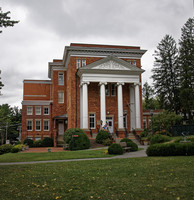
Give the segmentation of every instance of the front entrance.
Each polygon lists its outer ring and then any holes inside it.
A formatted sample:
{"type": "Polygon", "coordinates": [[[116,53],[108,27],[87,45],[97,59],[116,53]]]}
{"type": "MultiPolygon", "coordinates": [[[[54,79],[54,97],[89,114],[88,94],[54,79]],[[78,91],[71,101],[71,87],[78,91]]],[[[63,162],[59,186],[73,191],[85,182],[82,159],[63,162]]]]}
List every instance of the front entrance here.
{"type": "Polygon", "coordinates": [[[64,121],[59,121],[58,126],[58,135],[64,135],[64,121]]]}
{"type": "Polygon", "coordinates": [[[113,133],[113,117],[106,117],[106,121],[108,125],[108,129],[110,133],[113,133]]]}

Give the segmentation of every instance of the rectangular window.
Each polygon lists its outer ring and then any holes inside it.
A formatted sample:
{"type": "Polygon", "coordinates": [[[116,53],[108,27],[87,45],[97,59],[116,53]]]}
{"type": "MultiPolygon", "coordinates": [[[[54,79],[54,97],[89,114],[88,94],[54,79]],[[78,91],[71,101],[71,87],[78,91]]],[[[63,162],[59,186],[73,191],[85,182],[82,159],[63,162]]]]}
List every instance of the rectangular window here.
{"type": "Polygon", "coordinates": [[[35,137],[35,141],[41,140],[41,137],[35,137]]]}
{"type": "Polygon", "coordinates": [[[32,106],[28,106],[27,109],[27,115],[32,115],[33,113],[33,107],[32,106]]]}
{"type": "Polygon", "coordinates": [[[109,85],[107,85],[109,84],[105,85],[105,92],[106,96],[109,96],[109,85]]]}
{"type": "Polygon", "coordinates": [[[136,61],[134,59],[132,62],[133,63],[131,64],[136,66],[136,61]]]}
{"type": "Polygon", "coordinates": [[[35,120],[35,130],[37,131],[41,131],[41,120],[35,120]]]}
{"type": "Polygon", "coordinates": [[[27,120],[27,131],[32,131],[33,121],[31,120],[27,120]]]}
{"type": "Polygon", "coordinates": [[[44,122],[43,127],[44,131],[49,131],[49,120],[44,120],[44,122]]]}
{"type": "Polygon", "coordinates": [[[147,127],[147,125],[146,118],[143,118],[143,128],[146,129],[147,127]]]}
{"type": "Polygon", "coordinates": [[[95,114],[93,113],[94,114],[90,113],[89,116],[89,128],[91,129],[95,129],[95,114]]]}
{"type": "Polygon", "coordinates": [[[42,107],[38,106],[36,108],[35,106],[35,111],[36,115],[41,115],[41,108],[42,107]]]}
{"type": "Polygon", "coordinates": [[[49,115],[49,107],[44,107],[44,115],[49,115]]]}
{"type": "Polygon", "coordinates": [[[125,114],[123,117],[123,127],[126,128],[127,128],[127,116],[125,114]]]}
{"type": "Polygon", "coordinates": [[[64,103],[64,93],[65,92],[62,91],[58,92],[58,103],[64,103]]]}
{"type": "Polygon", "coordinates": [[[82,67],[86,66],[86,59],[82,59],[82,67]]]}
{"type": "Polygon", "coordinates": [[[64,85],[64,73],[60,72],[58,74],[58,85],[64,85]]]}
{"type": "Polygon", "coordinates": [[[77,66],[77,68],[78,70],[81,66],[81,60],[79,59],[77,59],[77,64],[76,62],[77,66]]]}
{"type": "Polygon", "coordinates": [[[116,95],[115,84],[111,84],[111,96],[115,96],[116,95]]]}

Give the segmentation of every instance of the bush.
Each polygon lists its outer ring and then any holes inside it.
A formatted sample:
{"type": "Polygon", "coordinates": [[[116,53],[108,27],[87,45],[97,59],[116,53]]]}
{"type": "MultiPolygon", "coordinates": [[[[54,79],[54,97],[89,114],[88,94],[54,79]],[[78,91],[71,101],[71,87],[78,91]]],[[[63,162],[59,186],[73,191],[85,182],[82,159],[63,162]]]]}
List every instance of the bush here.
{"type": "Polygon", "coordinates": [[[5,145],[1,145],[0,148],[0,155],[2,155],[2,154],[11,152],[11,149],[14,147],[10,144],[3,144],[5,145]]]}
{"type": "Polygon", "coordinates": [[[45,137],[42,141],[42,146],[45,147],[53,147],[53,139],[49,137],[45,137]]]}
{"type": "Polygon", "coordinates": [[[70,140],[72,139],[72,135],[77,135],[78,133],[85,134],[83,130],[79,128],[71,128],[67,130],[66,130],[64,134],[64,142],[68,144],[69,144],[70,140]]]}
{"type": "Polygon", "coordinates": [[[26,138],[23,142],[23,144],[25,144],[29,146],[29,147],[33,147],[33,140],[28,138],[26,138]]]}
{"type": "Polygon", "coordinates": [[[155,136],[151,137],[150,144],[153,145],[154,144],[167,142],[171,140],[170,137],[164,135],[156,134],[158,135],[153,135],[155,136]]]}
{"type": "Polygon", "coordinates": [[[20,152],[22,149],[22,148],[26,148],[26,145],[22,144],[19,144],[14,146],[15,148],[19,148],[20,152]]]}
{"type": "Polygon", "coordinates": [[[36,141],[33,142],[33,147],[42,147],[42,140],[38,140],[36,141]]]}
{"type": "Polygon", "coordinates": [[[110,138],[106,138],[108,139],[103,140],[103,145],[108,146],[110,146],[112,144],[112,140],[110,138]]]}
{"type": "Polygon", "coordinates": [[[100,130],[97,135],[96,138],[96,142],[100,144],[102,144],[104,140],[108,139],[109,137],[109,133],[103,130],[100,130]]]}
{"type": "Polygon", "coordinates": [[[11,153],[19,153],[17,152],[21,151],[19,147],[14,146],[11,150],[11,153]]]}
{"type": "Polygon", "coordinates": [[[108,148],[108,153],[111,154],[122,155],[124,151],[123,150],[122,146],[119,144],[115,144],[117,143],[113,144],[108,148]]]}
{"type": "Polygon", "coordinates": [[[143,137],[147,137],[148,133],[148,130],[146,129],[144,129],[144,131],[140,133],[140,136],[143,137]]]}
{"type": "Polygon", "coordinates": [[[194,155],[194,143],[169,143],[167,144],[156,144],[149,146],[146,152],[148,156],[181,156],[190,155],[194,155]]]}
{"type": "Polygon", "coordinates": [[[131,140],[127,138],[123,138],[120,142],[126,142],[127,146],[127,147],[131,147],[130,151],[137,151],[138,149],[138,145],[131,140]]]}

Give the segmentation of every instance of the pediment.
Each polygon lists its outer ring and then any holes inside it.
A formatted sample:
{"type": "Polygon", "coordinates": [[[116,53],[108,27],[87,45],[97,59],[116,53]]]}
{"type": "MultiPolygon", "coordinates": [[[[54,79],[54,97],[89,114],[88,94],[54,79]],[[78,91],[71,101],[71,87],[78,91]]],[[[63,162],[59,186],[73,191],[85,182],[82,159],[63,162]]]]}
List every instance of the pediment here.
{"type": "Polygon", "coordinates": [[[95,69],[110,70],[130,70],[128,68],[120,64],[119,63],[112,60],[110,60],[106,62],[96,66],[90,69],[95,69]]]}

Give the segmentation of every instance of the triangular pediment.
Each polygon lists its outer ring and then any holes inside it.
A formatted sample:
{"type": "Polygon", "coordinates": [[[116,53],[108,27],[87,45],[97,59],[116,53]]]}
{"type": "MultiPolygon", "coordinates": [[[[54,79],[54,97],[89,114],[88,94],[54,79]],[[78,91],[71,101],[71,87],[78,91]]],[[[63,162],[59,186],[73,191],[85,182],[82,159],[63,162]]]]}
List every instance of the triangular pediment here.
{"type": "Polygon", "coordinates": [[[78,74],[80,75],[84,73],[112,73],[127,74],[140,74],[145,71],[144,70],[133,65],[117,57],[111,55],[105,58],[99,60],[83,67],[79,69],[79,70],[78,74]]]}

